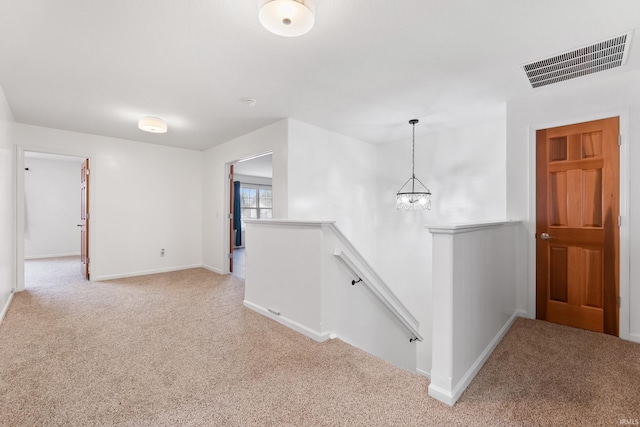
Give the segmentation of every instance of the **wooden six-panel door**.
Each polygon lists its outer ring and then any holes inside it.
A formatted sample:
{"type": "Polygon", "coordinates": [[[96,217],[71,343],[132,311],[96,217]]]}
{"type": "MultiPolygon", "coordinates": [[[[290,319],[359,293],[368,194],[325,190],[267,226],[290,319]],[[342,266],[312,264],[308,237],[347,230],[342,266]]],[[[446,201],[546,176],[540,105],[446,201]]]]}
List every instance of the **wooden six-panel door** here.
{"type": "Polygon", "coordinates": [[[619,254],[619,119],[613,118],[537,131],[537,284],[536,318],[566,325],[618,336],[619,254]]]}

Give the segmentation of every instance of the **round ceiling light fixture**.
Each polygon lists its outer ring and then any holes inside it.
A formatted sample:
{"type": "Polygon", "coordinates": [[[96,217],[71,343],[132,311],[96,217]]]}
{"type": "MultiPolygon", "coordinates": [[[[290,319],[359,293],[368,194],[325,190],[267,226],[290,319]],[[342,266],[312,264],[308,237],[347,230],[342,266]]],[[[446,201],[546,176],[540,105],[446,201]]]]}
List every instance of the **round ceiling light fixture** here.
{"type": "Polygon", "coordinates": [[[267,0],[260,9],[259,15],[259,19],[261,23],[266,29],[275,34],[286,37],[296,37],[304,34],[311,30],[315,21],[313,6],[310,0],[267,0]]]}
{"type": "Polygon", "coordinates": [[[167,127],[167,123],[162,119],[158,117],[152,116],[144,116],[139,119],[138,126],[141,130],[152,133],[166,133],[168,128],[167,127]]]}

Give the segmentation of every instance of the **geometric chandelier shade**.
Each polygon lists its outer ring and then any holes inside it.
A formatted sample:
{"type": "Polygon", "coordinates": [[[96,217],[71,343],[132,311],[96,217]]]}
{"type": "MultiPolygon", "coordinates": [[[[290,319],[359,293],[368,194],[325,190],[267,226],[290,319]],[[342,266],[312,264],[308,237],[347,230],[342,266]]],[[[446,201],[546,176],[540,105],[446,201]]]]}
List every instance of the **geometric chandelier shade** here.
{"type": "Polygon", "coordinates": [[[431,192],[415,175],[415,125],[419,122],[417,119],[413,119],[408,122],[413,126],[412,168],[412,175],[398,191],[396,198],[396,210],[431,210],[431,192]]]}

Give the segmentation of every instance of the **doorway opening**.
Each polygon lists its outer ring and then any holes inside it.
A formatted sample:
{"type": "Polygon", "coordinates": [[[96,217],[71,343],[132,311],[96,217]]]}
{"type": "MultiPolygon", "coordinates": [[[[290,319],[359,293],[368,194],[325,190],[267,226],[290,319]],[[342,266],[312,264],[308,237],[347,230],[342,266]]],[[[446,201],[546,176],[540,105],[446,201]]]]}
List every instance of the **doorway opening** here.
{"type": "Polygon", "coordinates": [[[83,157],[28,151],[24,151],[24,173],[23,177],[24,196],[23,211],[24,225],[23,239],[24,289],[32,289],[39,287],[54,286],[58,283],[81,282],[89,279],[88,225],[88,159],[83,157]]]}
{"type": "Polygon", "coordinates": [[[246,258],[245,248],[246,234],[245,219],[265,219],[272,218],[273,200],[272,186],[273,172],[273,158],[272,153],[266,153],[258,156],[253,156],[236,162],[230,166],[230,191],[231,199],[229,204],[230,208],[230,234],[229,238],[230,244],[230,273],[244,279],[246,258]]]}

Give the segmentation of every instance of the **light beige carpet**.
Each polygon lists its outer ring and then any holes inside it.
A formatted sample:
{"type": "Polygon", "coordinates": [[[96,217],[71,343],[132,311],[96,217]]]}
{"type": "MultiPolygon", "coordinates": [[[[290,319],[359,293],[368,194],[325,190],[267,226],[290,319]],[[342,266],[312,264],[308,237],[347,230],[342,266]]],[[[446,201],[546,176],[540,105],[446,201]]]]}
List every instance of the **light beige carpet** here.
{"type": "Polygon", "coordinates": [[[243,280],[233,276],[222,276],[200,269],[103,282],[84,282],[74,269],[77,261],[62,259],[42,263],[58,262],[58,267],[35,268],[26,291],[17,294],[0,329],[0,426],[64,425],[69,426],[419,426],[620,425],[622,420],[640,420],[640,345],[608,336],[537,321],[519,319],[453,409],[427,396],[428,380],[393,366],[335,339],[321,345],[243,307],[243,280]]]}

